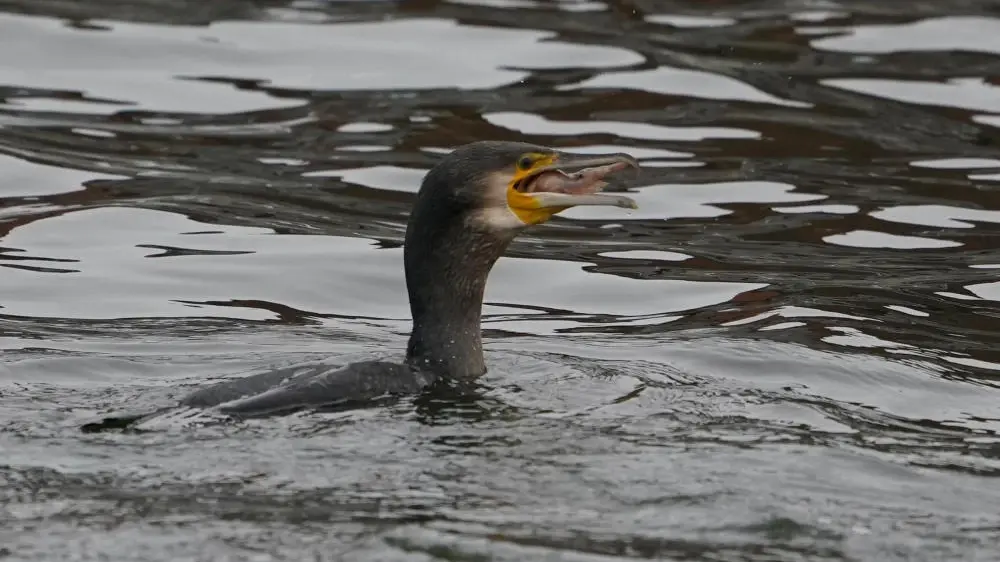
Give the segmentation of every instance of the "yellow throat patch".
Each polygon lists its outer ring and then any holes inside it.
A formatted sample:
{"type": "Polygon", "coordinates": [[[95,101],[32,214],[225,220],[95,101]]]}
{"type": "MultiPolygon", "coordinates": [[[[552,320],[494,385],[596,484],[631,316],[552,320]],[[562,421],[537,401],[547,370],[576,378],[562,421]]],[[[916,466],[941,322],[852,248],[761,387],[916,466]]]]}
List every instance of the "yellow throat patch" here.
{"type": "Polygon", "coordinates": [[[546,221],[556,214],[569,207],[540,207],[538,200],[529,194],[518,191],[516,187],[521,181],[530,176],[539,168],[547,166],[556,161],[557,156],[552,154],[538,153],[528,153],[521,156],[515,164],[516,171],[512,180],[507,187],[506,199],[509,209],[523,222],[528,225],[535,225],[546,221]]]}

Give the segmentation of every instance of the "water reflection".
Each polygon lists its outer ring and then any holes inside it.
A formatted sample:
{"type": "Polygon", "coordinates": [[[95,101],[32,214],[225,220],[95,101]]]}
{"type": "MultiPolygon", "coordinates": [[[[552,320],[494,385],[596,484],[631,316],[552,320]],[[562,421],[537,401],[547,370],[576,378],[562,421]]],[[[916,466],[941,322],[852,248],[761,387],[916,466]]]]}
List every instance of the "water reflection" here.
{"type": "Polygon", "coordinates": [[[1000,19],[976,16],[948,16],[944,17],[934,17],[902,23],[877,25],[872,24],[843,28],[848,33],[811,41],[812,47],[822,50],[874,54],[884,54],[905,51],[909,52],[928,51],[936,52],[957,51],[968,51],[1000,54],[1000,19]]]}
{"type": "MultiPolygon", "coordinates": [[[[304,101],[238,87],[242,81],[274,88],[305,90],[351,90],[496,87],[524,80],[527,70],[572,67],[599,68],[625,66],[642,61],[641,56],[620,48],[563,43],[551,40],[548,32],[459,25],[451,20],[425,19],[367,23],[341,22],[333,34],[325,26],[294,23],[218,22],[207,28],[96,21],[85,27],[69,27],[49,18],[3,15],[0,24],[12,33],[6,37],[11,49],[0,55],[0,81],[26,89],[81,92],[92,105],[88,113],[115,113],[125,105],[148,110],[196,113],[226,113],[301,105],[304,101]],[[89,52],[84,65],[66,60],[66,52],[89,52]],[[434,53],[451,52],[448,64],[438,64],[434,53]],[[412,42],[424,44],[427,50],[410,49],[412,42]],[[394,42],[393,37],[407,36],[406,44],[394,42]],[[420,68],[420,72],[401,72],[406,68],[420,68]],[[447,49],[459,43],[463,49],[447,49]],[[155,58],[155,66],[144,62],[155,58]]],[[[42,111],[65,110],[52,96],[17,96],[18,107],[42,111]]],[[[81,100],[72,100],[79,111],[81,100]]]]}
{"type": "Polygon", "coordinates": [[[962,246],[960,242],[911,236],[898,235],[866,230],[856,230],[841,234],[824,237],[824,241],[833,244],[865,248],[908,249],[915,249],[924,248],[929,249],[962,246]]]}
{"type": "Polygon", "coordinates": [[[82,185],[88,181],[102,179],[110,180],[126,178],[123,176],[90,172],[58,166],[47,165],[0,153],[0,168],[3,172],[4,180],[0,190],[0,197],[34,197],[57,194],[82,189],[82,185]]]}
{"type": "Polygon", "coordinates": [[[825,85],[911,103],[935,105],[982,111],[1000,111],[1000,104],[997,87],[978,78],[953,78],[944,83],[909,80],[855,79],[833,79],[824,81],[825,85]]]}
{"type": "MultiPolygon", "coordinates": [[[[639,205],[639,209],[629,214],[631,219],[669,219],[674,218],[717,217],[732,213],[712,203],[736,204],[743,203],[784,203],[815,200],[826,198],[822,195],[795,192],[795,186],[774,182],[750,181],[691,184],[676,183],[663,185],[645,186],[632,195],[639,205]]],[[[563,216],[579,218],[614,220],[615,215],[600,207],[580,208],[568,210],[563,216]]]]}
{"type": "Polygon", "coordinates": [[[725,100],[738,100],[796,107],[811,107],[808,103],[785,100],[770,95],[734,79],[705,72],[660,66],[654,69],[641,71],[604,73],[582,82],[573,88],[612,88],[618,90],[638,90],[661,94],[725,100]]]}
{"type": "Polygon", "coordinates": [[[590,120],[577,122],[569,121],[552,121],[541,116],[517,112],[499,112],[485,114],[481,117],[492,124],[525,134],[558,136],[602,133],[631,139],[650,140],[698,141],[713,138],[758,138],[760,133],[742,129],[715,127],[677,127],[644,123],[590,120]]]}
{"type": "Polygon", "coordinates": [[[651,23],[664,24],[680,28],[721,27],[727,26],[736,23],[735,19],[723,17],[700,16],[673,14],[652,14],[645,17],[645,20],[651,23]]]}

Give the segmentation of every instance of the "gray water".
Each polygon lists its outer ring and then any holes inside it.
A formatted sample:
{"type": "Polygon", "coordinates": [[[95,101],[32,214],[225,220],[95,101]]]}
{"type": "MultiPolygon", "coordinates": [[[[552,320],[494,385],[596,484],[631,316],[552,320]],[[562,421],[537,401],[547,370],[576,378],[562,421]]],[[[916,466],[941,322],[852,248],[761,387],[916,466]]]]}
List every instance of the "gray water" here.
{"type": "Polygon", "coordinates": [[[0,17],[0,558],[6,560],[471,560],[928,560],[995,560],[1000,542],[1000,278],[1000,2],[983,0],[903,2],[816,1],[491,0],[301,1],[2,0],[0,17]],[[81,432],[81,425],[116,412],[158,408],[201,385],[297,362],[399,358],[410,329],[399,244],[419,178],[446,149],[481,138],[523,140],[582,151],[626,151],[640,158],[645,172],[629,187],[640,209],[578,208],[521,236],[491,275],[484,312],[489,371],[481,398],[420,397],[366,409],[227,423],[165,423],[139,431],[81,432]]]}

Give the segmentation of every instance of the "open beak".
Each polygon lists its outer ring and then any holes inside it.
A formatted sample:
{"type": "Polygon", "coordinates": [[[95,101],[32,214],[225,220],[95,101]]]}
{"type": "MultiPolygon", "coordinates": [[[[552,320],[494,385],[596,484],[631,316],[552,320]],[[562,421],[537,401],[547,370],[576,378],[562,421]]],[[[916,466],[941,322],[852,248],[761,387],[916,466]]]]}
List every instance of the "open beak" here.
{"type": "Polygon", "coordinates": [[[518,192],[517,203],[521,206],[539,210],[543,209],[550,210],[552,214],[573,206],[611,206],[634,209],[638,206],[633,199],[625,195],[600,193],[608,184],[607,180],[611,175],[630,169],[638,173],[639,166],[635,159],[626,154],[615,154],[595,156],[587,156],[562,153],[555,153],[551,158],[518,177],[511,187],[518,192]]]}

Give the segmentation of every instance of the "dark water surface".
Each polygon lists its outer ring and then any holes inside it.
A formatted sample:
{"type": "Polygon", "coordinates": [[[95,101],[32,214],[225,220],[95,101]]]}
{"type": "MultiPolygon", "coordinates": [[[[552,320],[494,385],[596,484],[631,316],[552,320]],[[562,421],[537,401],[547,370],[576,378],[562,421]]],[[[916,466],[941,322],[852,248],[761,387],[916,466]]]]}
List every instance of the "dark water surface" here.
{"type": "Polygon", "coordinates": [[[0,560],[279,560],[997,560],[1000,523],[1000,1],[468,0],[332,1],[0,0],[0,560]],[[80,433],[79,425],[112,412],[161,406],[201,384],[300,361],[393,358],[402,354],[409,326],[400,247],[406,215],[421,174],[449,147],[486,138],[524,140],[586,151],[625,150],[641,158],[647,171],[631,188],[640,210],[576,209],[520,238],[494,271],[487,294],[488,394],[481,400],[417,399],[366,410],[221,424],[168,421],[145,432],[80,433]]]}

